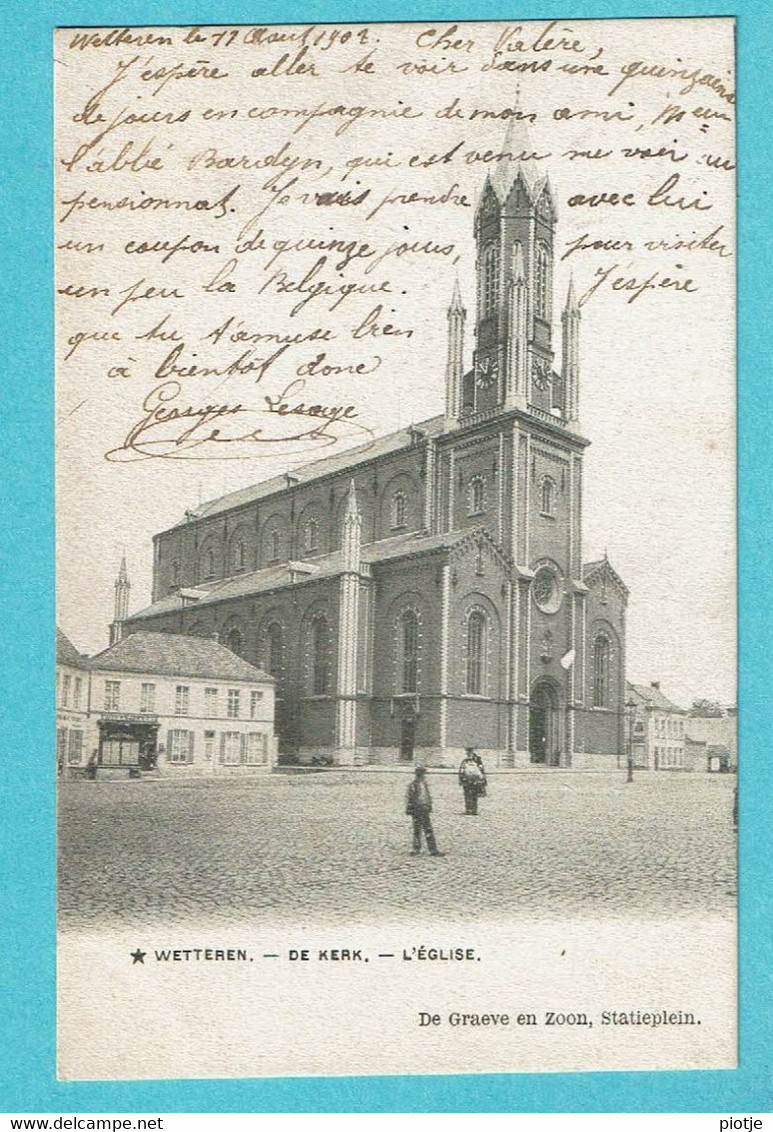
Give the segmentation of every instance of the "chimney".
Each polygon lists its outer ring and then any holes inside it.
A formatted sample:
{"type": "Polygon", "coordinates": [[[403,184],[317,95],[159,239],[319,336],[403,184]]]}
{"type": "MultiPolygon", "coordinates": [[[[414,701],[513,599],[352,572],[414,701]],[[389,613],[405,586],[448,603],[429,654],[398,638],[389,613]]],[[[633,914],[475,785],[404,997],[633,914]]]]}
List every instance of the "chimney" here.
{"type": "Polygon", "coordinates": [[[660,681],[651,681],[651,687],[659,692],[660,688],[660,681]]]}

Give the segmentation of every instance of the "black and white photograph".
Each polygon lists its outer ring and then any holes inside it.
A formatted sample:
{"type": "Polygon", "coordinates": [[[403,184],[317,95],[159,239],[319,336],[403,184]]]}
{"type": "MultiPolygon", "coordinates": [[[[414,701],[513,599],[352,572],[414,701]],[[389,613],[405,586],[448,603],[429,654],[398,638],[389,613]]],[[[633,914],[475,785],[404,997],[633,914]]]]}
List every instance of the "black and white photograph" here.
{"type": "Polygon", "coordinates": [[[737,744],[735,565],[735,98],[732,18],[421,24],[64,28],[55,32],[57,575],[55,775],[58,823],[58,1063],[62,1079],[729,1068],[736,1064],[737,744]]]}

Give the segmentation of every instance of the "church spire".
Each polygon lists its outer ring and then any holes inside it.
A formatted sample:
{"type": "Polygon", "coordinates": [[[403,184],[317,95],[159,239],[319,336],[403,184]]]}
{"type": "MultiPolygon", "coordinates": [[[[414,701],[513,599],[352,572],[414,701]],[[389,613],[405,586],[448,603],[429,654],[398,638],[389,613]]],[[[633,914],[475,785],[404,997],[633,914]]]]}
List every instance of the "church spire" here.
{"type": "Polygon", "coordinates": [[[517,90],[515,109],[508,120],[499,160],[491,180],[494,188],[500,200],[505,200],[519,170],[532,195],[540,179],[535,153],[528,127],[529,116],[522,114],[520,103],[520,90],[517,90]]]}
{"type": "Polygon", "coordinates": [[[115,594],[114,599],[114,619],[110,626],[109,633],[110,645],[114,644],[121,640],[123,633],[123,623],[128,616],[129,601],[131,586],[129,580],[125,553],[121,559],[118,575],[114,585],[115,594]]]}
{"type": "Polygon", "coordinates": [[[457,278],[455,282],[450,305],[447,310],[448,326],[448,341],[446,375],[446,428],[454,427],[458,422],[461,413],[462,385],[464,369],[464,334],[466,315],[457,278]]]}
{"type": "Polygon", "coordinates": [[[570,278],[566,302],[562,315],[562,382],[565,393],[565,415],[568,421],[577,421],[579,414],[579,337],[581,312],[574,288],[573,277],[570,278]]]}

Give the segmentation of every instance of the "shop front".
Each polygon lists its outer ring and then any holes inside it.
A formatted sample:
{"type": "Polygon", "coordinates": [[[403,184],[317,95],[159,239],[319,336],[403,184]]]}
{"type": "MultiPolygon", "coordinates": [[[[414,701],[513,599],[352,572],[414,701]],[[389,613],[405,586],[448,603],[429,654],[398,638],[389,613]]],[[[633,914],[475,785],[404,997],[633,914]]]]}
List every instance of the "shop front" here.
{"type": "Polygon", "coordinates": [[[116,770],[123,769],[136,775],[141,771],[154,769],[157,762],[159,721],[157,716],[137,715],[122,713],[103,713],[98,721],[99,739],[96,761],[97,768],[116,770]]]}

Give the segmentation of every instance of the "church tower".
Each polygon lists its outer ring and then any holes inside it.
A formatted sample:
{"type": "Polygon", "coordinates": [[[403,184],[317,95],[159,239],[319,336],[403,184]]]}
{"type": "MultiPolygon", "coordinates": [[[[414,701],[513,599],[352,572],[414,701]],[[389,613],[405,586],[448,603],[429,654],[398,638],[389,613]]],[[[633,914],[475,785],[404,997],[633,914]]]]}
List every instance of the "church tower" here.
{"type": "Polygon", "coordinates": [[[109,642],[111,646],[115,644],[122,639],[123,631],[123,623],[128,617],[129,602],[131,586],[129,581],[125,554],[121,560],[118,576],[114,584],[115,593],[114,602],[114,618],[109,628],[109,642]]]}
{"type": "Polygon", "coordinates": [[[564,418],[566,407],[563,377],[553,373],[552,308],[554,245],[556,212],[549,180],[542,175],[523,119],[511,117],[496,170],[486,177],[475,215],[477,295],[473,368],[463,379],[461,418],[496,408],[526,408],[528,404],[564,418]]]}

